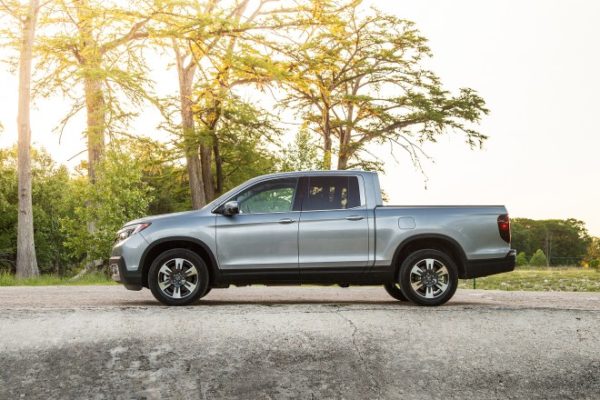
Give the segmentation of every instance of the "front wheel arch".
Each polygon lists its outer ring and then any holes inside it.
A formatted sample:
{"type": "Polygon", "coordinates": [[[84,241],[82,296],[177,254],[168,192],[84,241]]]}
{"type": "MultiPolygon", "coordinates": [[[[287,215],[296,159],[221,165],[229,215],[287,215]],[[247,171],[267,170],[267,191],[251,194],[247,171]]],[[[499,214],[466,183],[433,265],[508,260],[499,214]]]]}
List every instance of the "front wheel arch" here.
{"type": "Polygon", "coordinates": [[[190,250],[194,252],[203,259],[208,268],[209,276],[209,286],[213,285],[218,275],[218,269],[216,259],[209,247],[203,241],[188,237],[171,237],[167,238],[159,239],[150,244],[143,253],[140,260],[140,265],[142,272],[142,285],[149,289],[148,280],[148,274],[150,267],[155,259],[165,251],[177,248],[182,248],[190,250]]]}

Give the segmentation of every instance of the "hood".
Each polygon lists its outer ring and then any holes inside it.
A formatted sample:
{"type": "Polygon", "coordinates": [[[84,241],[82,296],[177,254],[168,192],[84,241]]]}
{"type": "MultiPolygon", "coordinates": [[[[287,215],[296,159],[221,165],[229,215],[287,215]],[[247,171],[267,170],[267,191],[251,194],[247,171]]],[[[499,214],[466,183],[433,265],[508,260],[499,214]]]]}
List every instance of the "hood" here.
{"type": "Polygon", "coordinates": [[[164,219],[181,216],[193,214],[198,214],[198,210],[194,210],[190,211],[186,211],[182,212],[170,213],[144,217],[129,221],[123,225],[125,226],[132,225],[142,223],[152,222],[164,219]]]}

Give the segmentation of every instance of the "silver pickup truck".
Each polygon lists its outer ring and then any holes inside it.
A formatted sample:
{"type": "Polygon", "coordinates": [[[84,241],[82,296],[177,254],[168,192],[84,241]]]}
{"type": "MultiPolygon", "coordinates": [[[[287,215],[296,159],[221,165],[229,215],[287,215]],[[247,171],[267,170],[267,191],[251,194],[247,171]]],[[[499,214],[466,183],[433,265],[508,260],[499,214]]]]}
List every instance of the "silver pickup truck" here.
{"type": "Polygon", "coordinates": [[[377,173],[361,171],[315,171],[271,174],[254,178],[224,194],[200,210],[149,217],[129,222],[119,231],[109,264],[114,278],[130,290],[149,288],[160,302],[170,305],[187,305],[206,295],[212,288],[256,284],[279,285],[315,284],[330,285],[383,285],[390,295],[397,299],[427,306],[439,305],[448,301],[456,291],[458,280],[483,276],[514,270],[516,252],[510,248],[510,222],[505,206],[383,206],[377,173]]]}

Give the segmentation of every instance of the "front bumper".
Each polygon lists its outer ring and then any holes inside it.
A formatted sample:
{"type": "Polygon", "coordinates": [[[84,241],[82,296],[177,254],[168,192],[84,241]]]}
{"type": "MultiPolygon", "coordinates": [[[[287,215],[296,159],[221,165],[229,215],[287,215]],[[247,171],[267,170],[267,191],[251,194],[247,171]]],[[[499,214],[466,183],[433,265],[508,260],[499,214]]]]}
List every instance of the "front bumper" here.
{"type": "Polygon", "coordinates": [[[474,260],[467,260],[465,267],[465,274],[459,278],[468,279],[480,277],[507,272],[513,271],[516,264],[516,250],[511,249],[505,257],[501,258],[474,260]]]}
{"type": "Polygon", "coordinates": [[[111,277],[113,280],[122,284],[129,290],[133,290],[138,291],[142,289],[142,276],[141,271],[131,271],[127,270],[124,258],[121,256],[114,256],[109,258],[109,266],[111,274],[111,277]]]}

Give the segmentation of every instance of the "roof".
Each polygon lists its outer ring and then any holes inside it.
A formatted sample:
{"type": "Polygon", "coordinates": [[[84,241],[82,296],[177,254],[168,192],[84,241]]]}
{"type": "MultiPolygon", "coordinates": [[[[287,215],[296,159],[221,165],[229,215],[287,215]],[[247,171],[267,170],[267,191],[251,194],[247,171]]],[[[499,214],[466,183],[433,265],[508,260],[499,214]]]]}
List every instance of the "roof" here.
{"type": "Polygon", "coordinates": [[[282,172],[262,175],[252,178],[251,181],[262,180],[266,178],[287,177],[307,176],[330,175],[366,175],[375,174],[377,173],[372,171],[356,170],[306,170],[302,171],[282,172]]]}

